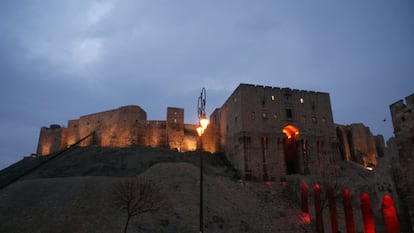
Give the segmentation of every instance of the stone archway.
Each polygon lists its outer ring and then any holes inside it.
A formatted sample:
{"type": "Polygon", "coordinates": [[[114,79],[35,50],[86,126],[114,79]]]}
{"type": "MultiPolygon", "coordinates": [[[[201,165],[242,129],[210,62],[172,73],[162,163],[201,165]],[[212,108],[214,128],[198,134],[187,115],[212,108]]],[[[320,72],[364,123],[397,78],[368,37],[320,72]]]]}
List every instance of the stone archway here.
{"type": "Polygon", "coordinates": [[[300,173],[300,158],[299,137],[299,130],[293,125],[288,125],[284,127],[282,131],[286,136],[284,143],[284,153],[285,157],[286,173],[287,175],[300,173]]]}

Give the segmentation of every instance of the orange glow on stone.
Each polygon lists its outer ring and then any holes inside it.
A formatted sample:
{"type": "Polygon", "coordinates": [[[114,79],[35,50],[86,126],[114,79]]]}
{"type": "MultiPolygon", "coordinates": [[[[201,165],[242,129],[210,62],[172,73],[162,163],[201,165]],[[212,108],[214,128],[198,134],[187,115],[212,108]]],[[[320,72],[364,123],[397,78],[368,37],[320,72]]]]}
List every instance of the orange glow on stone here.
{"type": "Polygon", "coordinates": [[[49,155],[51,150],[51,143],[46,143],[42,145],[41,150],[41,155],[49,155]]]}
{"type": "Polygon", "coordinates": [[[289,139],[293,137],[297,137],[299,135],[299,131],[295,126],[291,125],[288,125],[284,127],[282,131],[288,138],[289,139]]]}

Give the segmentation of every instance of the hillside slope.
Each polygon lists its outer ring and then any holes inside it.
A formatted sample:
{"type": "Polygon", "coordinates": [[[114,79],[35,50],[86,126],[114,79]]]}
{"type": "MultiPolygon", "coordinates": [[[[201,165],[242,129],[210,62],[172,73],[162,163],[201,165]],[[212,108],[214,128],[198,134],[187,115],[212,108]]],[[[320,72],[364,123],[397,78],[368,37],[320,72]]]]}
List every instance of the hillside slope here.
{"type": "MultiPolygon", "coordinates": [[[[180,154],[183,158],[170,158],[176,152],[170,152],[168,156],[164,152],[149,150],[145,153],[140,151],[141,156],[131,155],[132,151],[113,151],[112,166],[108,165],[107,160],[97,161],[90,152],[98,149],[89,148],[89,152],[78,150],[77,155],[83,154],[79,160],[76,156],[57,159],[0,191],[0,232],[103,232],[121,232],[127,215],[114,207],[114,200],[111,190],[113,185],[129,176],[141,176],[150,177],[160,187],[168,202],[167,207],[156,213],[150,213],[134,218],[130,225],[128,232],[197,232],[199,225],[199,169],[196,165],[197,158],[196,154],[180,154]],[[142,159],[148,155],[152,156],[151,163],[144,166],[138,166],[146,163],[142,159]]],[[[227,172],[228,168],[210,160],[206,167],[204,188],[205,232],[312,232],[311,227],[302,220],[300,210],[288,198],[288,191],[281,186],[266,187],[262,184],[250,183],[242,185],[227,172]]]]}

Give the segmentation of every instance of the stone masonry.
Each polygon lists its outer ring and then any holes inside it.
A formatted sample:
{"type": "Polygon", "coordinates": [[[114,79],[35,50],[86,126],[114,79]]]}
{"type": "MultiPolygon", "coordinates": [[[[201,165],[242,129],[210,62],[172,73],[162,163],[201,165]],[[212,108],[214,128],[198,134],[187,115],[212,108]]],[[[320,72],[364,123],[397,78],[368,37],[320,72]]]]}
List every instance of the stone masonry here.
{"type": "MultiPolygon", "coordinates": [[[[93,136],[80,143],[80,146],[84,146],[95,145],[103,147],[128,147],[138,145],[156,147],[167,147],[181,151],[191,151],[197,149],[197,142],[196,125],[184,124],[184,110],[180,108],[173,108],[169,107],[167,110],[167,120],[163,121],[147,120],[145,111],[138,106],[127,106],[108,111],[82,116],[78,119],[68,121],[68,127],[63,127],[54,124],[49,127],[42,127],[40,133],[37,154],[43,156],[67,148],[94,131],[93,136]]],[[[217,143],[209,141],[217,138],[208,135],[215,132],[213,127],[207,131],[204,140],[203,149],[210,152],[216,152],[214,146],[217,143]]]]}
{"type": "Polygon", "coordinates": [[[319,174],[332,175],[337,173],[338,169],[336,162],[340,160],[335,128],[331,108],[329,94],[325,93],[282,88],[258,86],[247,84],[240,84],[227,100],[221,108],[215,110],[211,116],[211,121],[218,129],[220,133],[220,147],[224,149],[226,155],[243,177],[247,180],[284,180],[287,174],[319,174]]]}
{"type": "Polygon", "coordinates": [[[339,144],[342,160],[349,161],[353,161],[358,163],[366,167],[373,167],[377,165],[377,158],[383,156],[385,147],[384,142],[382,135],[375,136],[371,133],[369,128],[365,126],[361,123],[346,125],[336,125],[336,129],[338,138],[340,142],[339,144]]]}
{"type": "MultiPolygon", "coordinates": [[[[240,84],[220,108],[216,109],[210,116],[210,124],[202,137],[202,149],[209,152],[224,152],[232,164],[239,172],[241,177],[247,180],[284,181],[287,175],[296,174],[309,175],[338,175],[340,161],[355,161],[364,166],[375,166],[377,162],[376,158],[383,155],[384,144],[381,136],[374,137],[364,125],[358,123],[348,126],[334,125],[329,93],[245,84],[240,84]]],[[[141,146],[164,147],[181,151],[195,151],[200,142],[196,132],[196,124],[184,124],[184,108],[167,107],[166,120],[147,120],[147,114],[141,107],[130,105],[107,111],[82,116],[78,119],[69,120],[67,127],[53,124],[49,127],[42,127],[40,133],[37,154],[42,156],[62,150],[73,145],[84,137],[92,133],[92,136],[81,142],[78,146],[128,147],[137,145],[141,146]]]]}
{"type": "Polygon", "coordinates": [[[406,103],[402,100],[400,100],[390,105],[391,116],[394,129],[395,141],[397,147],[400,173],[398,183],[397,181],[397,186],[400,198],[406,205],[409,212],[411,224],[414,224],[414,151],[414,93],[404,99],[406,103]]]}

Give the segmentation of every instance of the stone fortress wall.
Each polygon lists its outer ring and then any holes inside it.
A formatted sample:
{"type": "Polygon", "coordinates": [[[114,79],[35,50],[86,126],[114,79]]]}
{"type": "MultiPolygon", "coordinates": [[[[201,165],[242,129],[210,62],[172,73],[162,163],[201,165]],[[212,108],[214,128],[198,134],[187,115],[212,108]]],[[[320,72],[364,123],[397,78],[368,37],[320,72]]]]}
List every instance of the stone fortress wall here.
{"type": "Polygon", "coordinates": [[[414,93],[405,98],[405,104],[404,100],[400,100],[390,105],[390,109],[391,113],[394,130],[395,140],[392,142],[395,143],[396,161],[397,166],[394,166],[394,174],[396,182],[399,195],[401,200],[406,206],[409,213],[410,221],[414,226],[414,158],[414,93]]]}
{"type": "MultiPolygon", "coordinates": [[[[139,145],[143,146],[160,147],[167,147],[181,151],[191,151],[196,149],[198,139],[195,125],[184,124],[184,110],[180,108],[167,108],[167,120],[163,121],[149,120],[146,119],[146,112],[138,106],[127,106],[112,110],[83,116],[75,120],[69,120],[67,128],[55,124],[48,127],[42,127],[40,133],[37,154],[43,156],[67,148],[94,131],[93,136],[86,140],[82,141],[79,146],[84,146],[95,145],[103,147],[127,147],[139,145]]],[[[204,150],[211,152],[216,152],[215,148],[208,145],[214,145],[217,143],[208,141],[215,138],[207,135],[214,129],[206,130],[204,150]]]]}
{"type": "Polygon", "coordinates": [[[347,161],[353,161],[358,163],[366,167],[373,167],[377,165],[378,157],[383,157],[385,148],[384,140],[382,135],[375,136],[371,133],[369,128],[360,123],[356,123],[349,125],[336,125],[336,129],[337,135],[339,142],[339,147],[341,155],[342,160],[347,161]]]}
{"type": "MultiPolygon", "coordinates": [[[[223,104],[210,115],[210,124],[203,136],[202,149],[209,152],[224,152],[229,160],[238,171],[241,179],[261,181],[284,181],[295,178],[310,185],[319,182],[330,184],[339,184],[341,188],[347,187],[355,196],[353,201],[354,209],[359,208],[359,195],[364,191],[372,198],[373,208],[378,214],[382,207],[380,201],[384,195],[391,195],[396,204],[400,219],[407,224],[401,228],[409,229],[414,221],[414,164],[413,160],[414,146],[414,94],[406,97],[406,104],[402,99],[390,106],[394,129],[395,139],[390,139],[385,148],[383,136],[373,135],[367,127],[360,123],[341,125],[334,123],[329,93],[245,84],[240,84],[223,104]],[[375,167],[374,173],[369,172],[375,167]]],[[[105,147],[119,147],[140,146],[163,147],[185,151],[195,150],[200,146],[195,124],[184,124],[184,109],[168,107],[165,120],[147,120],[146,112],[138,106],[125,106],[118,109],[87,115],[68,122],[68,127],[53,125],[41,128],[37,155],[46,155],[67,148],[92,132],[93,136],[82,142],[80,146],[95,145],[105,147]]]]}
{"type": "MultiPolygon", "coordinates": [[[[330,98],[328,93],[244,84],[240,84],[220,108],[216,109],[210,116],[210,124],[203,136],[202,144],[203,150],[210,152],[225,152],[230,161],[240,173],[241,177],[250,180],[282,180],[288,174],[308,174],[331,175],[338,173],[338,162],[343,160],[357,162],[365,166],[377,165],[376,158],[383,153],[383,141],[372,136],[368,128],[360,124],[345,126],[335,125],[331,108],[330,98]]],[[[81,142],[79,146],[126,147],[138,145],[156,147],[165,147],[182,151],[195,151],[199,143],[195,124],[184,124],[184,108],[167,107],[166,120],[148,120],[146,112],[138,106],[131,105],[112,110],[82,116],[78,119],[68,120],[68,128],[57,125],[41,128],[37,152],[38,155],[46,155],[67,148],[94,131],[92,136],[81,142]]]]}
{"type": "Polygon", "coordinates": [[[209,119],[216,125],[221,136],[220,141],[220,146],[226,155],[243,177],[248,180],[283,180],[286,175],[293,174],[333,175],[338,173],[338,162],[342,160],[354,161],[364,165],[371,164],[376,165],[376,157],[383,152],[383,148],[375,146],[376,142],[369,129],[361,124],[357,124],[349,127],[335,125],[331,108],[330,98],[328,93],[273,87],[245,84],[240,84],[225,102],[221,108],[215,110],[209,119]],[[346,128],[351,130],[353,137],[348,137],[351,143],[338,139],[337,133],[338,127],[342,129],[346,128]],[[340,146],[347,149],[347,158],[341,153],[340,146]],[[350,156],[355,154],[359,156],[368,155],[358,160],[350,156]],[[361,137],[365,140],[358,141],[361,137]]]}

